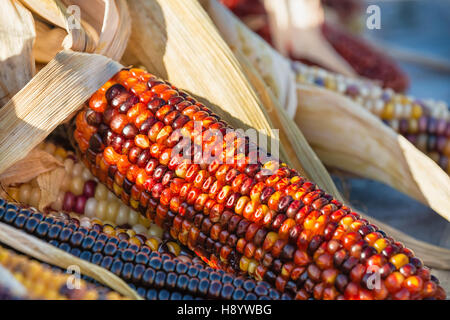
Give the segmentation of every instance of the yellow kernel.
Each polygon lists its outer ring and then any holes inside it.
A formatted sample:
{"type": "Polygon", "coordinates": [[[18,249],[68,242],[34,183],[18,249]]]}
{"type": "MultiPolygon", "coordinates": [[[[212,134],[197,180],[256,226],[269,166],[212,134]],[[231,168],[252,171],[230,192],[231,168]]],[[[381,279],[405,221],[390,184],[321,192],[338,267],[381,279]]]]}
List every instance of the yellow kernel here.
{"type": "Polygon", "coordinates": [[[115,182],[113,185],[113,190],[116,195],[119,196],[121,195],[123,189],[118,185],[115,182]]]}
{"type": "Polygon", "coordinates": [[[84,185],[84,181],[81,176],[73,176],[70,186],[70,190],[73,194],[77,196],[82,194],[83,192],[84,185]]]}
{"type": "Polygon", "coordinates": [[[386,104],[381,114],[381,118],[387,120],[388,120],[392,119],[394,115],[395,107],[394,103],[390,102],[386,104]]]}
{"type": "Polygon", "coordinates": [[[159,243],[158,239],[154,238],[155,237],[150,237],[150,239],[149,237],[145,243],[145,245],[147,245],[152,251],[156,251],[158,249],[159,243]]]}
{"type": "Polygon", "coordinates": [[[131,207],[137,210],[139,206],[139,201],[131,198],[130,201],[130,203],[131,207]]]}
{"type": "Polygon", "coordinates": [[[176,256],[178,256],[180,253],[181,249],[179,245],[175,242],[172,241],[168,242],[167,241],[167,246],[170,252],[176,256]]]}
{"type": "Polygon", "coordinates": [[[348,216],[347,216],[341,219],[339,223],[347,228],[349,228],[349,226],[353,223],[354,219],[352,217],[348,216]]]}
{"type": "Polygon", "coordinates": [[[21,202],[26,204],[29,203],[30,198],[32,189],[30,185],[28,184],[22,184],[19,189],[19,199],[21,202]]]}
{"type": "Polygon", "coordinates": [[[128,240],[131,244],[135,244],[139,246],[142,244],[140,240],[139,239],[139,238],[132,236],[134,237],[132,237],[128,240]]]}
{"type": "Polygon", "coordinates": [[[252,258],[248,266],[248,270],[247,270],[249,274],[253,276],[258,265],[258,263],[253,259],[252,258]]]}
{"type": "Polygon", "coordinates": [[[36,187],[32,189],[30,198],[29,202],[30,206],[36,207],[36,208],[38,207],[41,196],[41,192],[39,188],[37,187],[36,187]]]}
{"type": "Polygon", "coordinates": [[[98,202],[95,214],[97,218],[101,220],[105,220],[107,216],[108,214],[109,216],[109,203],[105,200],[100,200],[102,201],[98,201],[98,202]]]}
{"type": "Polygon", "coordinates": [[[95,197],[98,201],[102,200],[106,200],[109,192],[107,188],[102,184],[97,184],[95,192],[95,197]]]}
{"type": "Polygon", "coordinates": [[[247,257],[243,256],[242,257],[240,261],[240,269],[245,272],[247,272],[247,271],[249,267],[250,260],[247,257]]]}
{"type": "Polygon", "coordinates": [[[330,77],[329,77],[325,79],[325,87],[331,90],[336,90],[336,81],[330,77]]]}
{"type": "Polygon", "coordinates": [[[67,156],[67,151],[65,149],[61,147],[57,147],[54,153],[56,157],[57,156],[58,156],[62,158],[63,159],[65,159],[67,156]]]}
{"type": "Polygon", "coordinates": [[[104,233],[110,235],[114,236],[116,233],[114,227],[113,227],[109,225],[104,225],[103,230],[104,233]]]}
{"type": "Polygon", "coordinates": [[[123,230],[130,236],[130,238],[135,236],[136,234],[136,232],[132,229],[125,229],[127,230],[123,230]]]}
{"type": "Polygon", "coordinates": [[[83,295],[83,300],[95,300],[98,298],[98,294],[97,291],[93,290],[87,290],[85,293],[84,297],[83,295]]]}
{"type": "Polygon", "coordinates": [[[409,258],[404,254],[400,253],[395,255],[390,258],[390,262],[398,269],[402,268],[401,267],[409,262],[409,258]]]}
{"type": "Polygon", "coordinates": [[[141,215],[138,215],[138,224],[140,224],[145,227],[148,228],[150,227],[151,223],[151,221],[145,217],[141,215]]]}
{"type": "Polygon", "coordinates": [[[377,240],[376,240],[374,244],[373,245],[376,250],[377,250],[379,254],[389,243],[385,238],[381,238],[377,240]]]}
{"type": "Polygon", "coordinates": [[[412,112],[411,114],[413,118],[417,119],[421,117],[423,113],[422,107],[418,104],[413,104],[412,107],[412,112]]]}

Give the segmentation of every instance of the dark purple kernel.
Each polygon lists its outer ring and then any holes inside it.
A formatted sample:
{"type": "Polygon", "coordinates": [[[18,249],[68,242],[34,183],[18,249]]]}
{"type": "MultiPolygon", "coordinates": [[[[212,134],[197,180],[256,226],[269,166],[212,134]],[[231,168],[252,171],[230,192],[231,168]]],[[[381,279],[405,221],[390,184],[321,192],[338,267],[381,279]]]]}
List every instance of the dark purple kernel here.
{"type": "Polygon", "coordinates": [[[85,117],[86,121],[89,125],[94,126],[99,126],[102,121],[102,114],[93,110],[89,108],[86,110],[85,117]]]}
{"type": "Polygon", "coordinates": [[[116,97],[119,93],[123,93],[127,91],[126,90],[121,84],[115,84],[108,88],[108,89],[105,94],[105,97],[108,103],[111,103],[111,100],[116,97]]]}
{"type": "Polygon", "coordinates": [[[126,100],[126,101],[120,105],[118,111],[121,113],[126,114],[130,108],[139,102],[139,98],[137,96],[133,95],[126,100]]]}
{"type": "Polygon", "coordinates": [[[122,133],[124,137],[128,139],[132,139],[138,134],[138,130],[134,124],[130,123],[123,128],[122,133]]]}
{"type": "Polygon", "coordinates": [[[165,103],[164,99],[156,97],[147,104],[147,107],[151,112],[156,113],[165,103]]]}

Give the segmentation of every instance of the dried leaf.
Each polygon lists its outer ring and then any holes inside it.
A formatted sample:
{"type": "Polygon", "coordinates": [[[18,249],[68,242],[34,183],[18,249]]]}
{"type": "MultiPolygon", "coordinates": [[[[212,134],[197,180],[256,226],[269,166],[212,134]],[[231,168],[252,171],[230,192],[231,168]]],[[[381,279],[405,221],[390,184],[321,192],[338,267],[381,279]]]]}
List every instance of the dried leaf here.
{"type": "Polygon", "coordinates": [[[35,72],[32,50],[35,34],[33,18],[29,11],[16,1],[10,0],[3,0],[0,5],[0,102],[0,108],[29,81],[35,72]]]}
{"type": "Polygon", "coordinates": [[[64,167],[60,168],[57,168],[39,175],[37,178],[38,187],[39,187],[41,191],[41,195],[38,207],[39,210],[43,210],[57,199],[61,186],[65,176],[65,171],[64,167]]]}
{"type": "Polygon", "coordinates": [[[42,174],[55,170],[55,169],[63,167],[63,163],[47,152],[39,149],[33,149],[26,157],[16,162],[0,175],[0,183],[4,186],[10,186],[10,185],[28,182],[42,174]]]}
{"type": "Polygon", "coordinates": [[[292,54],[297,57],[301,57],[318,63],[330,69],[341,73],[348,76],[356,76],[355,72],[345,59],[340,56],[322,34],[321,27],[324,21],[324,12],[320,0],[264,0],[265,8],[268,14],[271,35],[275,46],[279,52],[286,56],[292,54]]]}
{"type": "Polygon", "coordinates": [[[67,36],[67,32],[64,29],[57,27],[52,28],[50,25],[39,20],[35,20],[36,34],[36,41],[33,50],[34,57],[36,62],[41,63],[46,63],[50,61],[57,53],[63,49],[62,45],[63,39],[67,36]]]}
{"type": "Polygon", "coordinates": [[[94,0],[90,1],[78,0],[47,0],[43,1],[29,0],[22,0],[35,14],[58,27],[52,30],[59,30],[55,35],[56,31],[52,31],[51,38],[38,37],[38,42],[37,47],[41,50],[37,51],[40,62],[47,62],[54,57],[54,53],[55,48],[62,47],[76,51],[101,54],[118,61],[122,56],[126,46],[131,30],[131,25],[126,0],[94,0]],[[66,36],[61,39],[61,30],[66,30],[66,36]]]}

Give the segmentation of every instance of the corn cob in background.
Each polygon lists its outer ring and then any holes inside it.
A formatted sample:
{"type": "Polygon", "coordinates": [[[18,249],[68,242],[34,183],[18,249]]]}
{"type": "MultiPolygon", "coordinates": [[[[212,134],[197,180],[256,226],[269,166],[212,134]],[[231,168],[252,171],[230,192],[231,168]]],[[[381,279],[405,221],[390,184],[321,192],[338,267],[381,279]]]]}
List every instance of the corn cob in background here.
{"type": "MultiPolygon", "coordinates": [[[[26,295],[17,297],[13,295],[9,298],[29,299],[62,300],[118,300],[123,298],[120,294],[89,283],[81,279],[79,281],[80,288],[73,288],[69,285],[71,275],[54,269],[49,266],[36,261],[0,246],[0,266],[9,271],[14,278],[26,289],[26,295]]],[[[0,293],[3,287],[0,284],[0,293]]]]}
{"type": "MultiPolygon", "coordinates": [[[[364,40],[344,30],[326,20],[320,27],[320,31],[324,38],[334,49],[352,68],[360,76],[380,82],[384,88],[391,88],[398,92],[403,92],[409,87],[409,79],[394,60],[364,40]]],[[[230,1],[220,0],[226,6],[251,29],[273,46],[274,41],[272,35],[278,30],[271,30],[268,17],[268,13],[263,0],[244,0],[236,2],[230,1]]],[[[303,62],[312,65],[317,65],[317,61],[311,61],[301,56],[296,56],[294,53],[290,52],[291,59],[303,62]]],[[[285,49],[289,51],[293,51],[290,47],[285,49]]],[[[297,41],[294,37],[290,42],[297,41]]],[[[345,11],[349,13],[350,9],[345,11]]]]}
{"type": "Polygon", "coordinates": [[[317,67],[311,67],[298,62],[293,62],[292,66],[296,74],[297,83],[318,86],[346,95],[378,117],[395,131],[403,135],[413,144],[437,163],[445,171],[450,174],[450,114],[448,106],[444,101],[423,100],[397,93],[390,89],[384,89],[373,83],[333,73],[317,67]]]}
{"type": "MultiPolygon", "coordinates": [[[[171,156],[172,149],[183,136],[193,140],[197,133],[193,131],[195,121],[202,122],[202,135],[208,138],[208,129],[224,129],[228,126],[201,103],[167,83],[139,69],[123,69],[92,96],[87,107],[76,116],[74,138],[84,161],[96,177],[125,202],[170,232],[171,236],[197,253],[208,258],[213,266],[224,270],[247,273],[258,280],[266,280],[278,290],[292,294],[298,299],[314,298],[319,299],[400,299],[445,298],[445,292],[435,281],[430,272],[412,252],[342,204],[283,164],[259,156],[257,164],[247,164],[252,151],[237,155],[233,164],[203,163],[191,164],[171,156]],[[369,290],[368,282],[377,267],[382,280],[379,289],[369,290]],[[247,162],[238,165],[235,160],[244,158],[247,162]],[[272,169],[278,163],[279,169],[272,169]]],[[[202,151],[209,147],[214,148],[214,141],[208,140],[200,145],[202,151]]],[[[238,136],[235,147],[246,141],[238,136]]]]}
{"type": "MultiPolygon", "coordinates": [[[[139,242],[134,235],[140,235],[148,239],[148,245],[155,249],[160,242],[163,236],[163,232],[161,228],[132,209],[125,205],[111,192],[103,184],[98,184],[96,180],[82,162],[78,161],[74,153],[50,142],[44,142],[36,147],[49,153],[59,160],[64,163],[65,175],[57,200],[49,205],[49,209],[56,211],[61,211],[98,219],[114,226],[120,226],[126,229],[133,229],[126,232],[132,237],[131,242],[139,242]]],[[[41,196],[41,192],[35,179],[29,182],[6,188],[6,193],[11,199],[23,204],[26,204],[37,208],[41,196]]]]}
{"type": "MultiPolygon", "coordinates": [[[[46,240],[51,244],[78,257],[100,266],[112,272],[121,278],[141,296],[148,299],[219,299],[290,299],[290,294],[281,294],[264,282],[237,276],[205,266],[198,257],[191,257],[183,253],[177,256],[169,252],[158,252],[145,245],[138,245],[121,236],[121,232],[115,235],[110,225],[102,225],[99,221],[71,218],[65,213],[51,213],[46,215],[32,209],[22,208],[13,203],[9,203],[0,199],[0,221],[20,229],[26,232],[46,240]]],[[[2,255],[0,250],[0,263],[2,260],[2,255]]]]}

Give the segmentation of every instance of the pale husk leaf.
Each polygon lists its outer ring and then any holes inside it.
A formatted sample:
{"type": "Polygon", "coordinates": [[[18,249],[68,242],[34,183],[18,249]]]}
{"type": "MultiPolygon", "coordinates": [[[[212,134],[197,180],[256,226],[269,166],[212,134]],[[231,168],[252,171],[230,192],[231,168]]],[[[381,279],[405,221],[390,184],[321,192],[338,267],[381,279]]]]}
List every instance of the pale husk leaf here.
{"type": "Polygon", "coordinates": [[[4,186],[9,186],[13,184],[18,184],[28,182],[42,174],[53,170],[59,168],[63,167],[63,163],[48,152],[34,148],[26,157],[16,162],[6,170],[0,174],[0,183],[4,186]]]}
{"type": "Polygon", "coordinates": [[[42,174],[37,177],[37,184],[41,191],[41,195],[38,206],[38,210],[43,210],[57,199],[62,184],[66,173],[64,168],[56,168],[56,169],[46,172],[42,174]]]}
{"type": "Polygon", "coordinates": [[[30,12],[19,3],[12,0],[3,0],[0,6],[0,103],[0,108],[31,79],[35,72],[32,50],[35,34],[33,18],[30,12]]]}
{"type": "Polygon", "coordinates": [[[292,54],[297,57],[301,57],[317,63],[324,66],[328,69],[336,71],[348,76],[355,76],[355,72],[345,59],[341,57],[323,35],[321,28],[324,21],[324,12],[320,0],[264,0],[264,5],[268,15],[268,20],[273,41],[276,49],[285,56],[292,54]]]}
{"type": "Polygon", "coordinates": [[[64,39],[67,35],[67,33],[64,29],[57,27],[52,28],[49,24],[44,22],[40,20],[35,19],[36,37],[36,41],[33,50],[34,58],[37,63],[46,63],[50,61],[59,51],[63,50],[62,43],[64,39]]]}
{"type": "Polygon", "coordinates": [[[54,48],[62,47],[76,51],[101,54],[116,60],[120,60],[126,47],[131,30],[131,25],[126,0],[94,0],[90,1],[80,0],[46,0],[42,2],[33,0],[22,0],[37,15],[58,27],[58,36],[51,34],[54,38],[37,38],[43,42],[36,45],[40,48],[38,61],[43,62],[48,62],[54,55],[54,48]],[[67,10],[72,6],[77,6],[80,13],[79,26],[73,28],[73,23],[77,17],[73,15],[71,10],[67,10]],[[62,40],[60,30],[65,30],[67,34],[62,40]]]}
{"type": "Polygon", "coordinates": [[[122,68],[120,64],[100,55],[62,51],[46,66],[19,92],[0,110],[0,160],[0,173],[16,162],[24,157],[54,129],[76,111],[80,109],[83,103],[100,87],[110,78],[122,68]]]}
{"type": "Polygon", "coordinates": [[[90,27],[83,24],[77,18],[70,10],[68,11],[64,3],[60,0],[19,0],[35,14],[45,19],[58,27],[66,29],[68,34],[64,40],[63,47],[66,49],[71,49],[75,51],[90,52],[94,52],[97,36],[90,27]],[[80,25],[79,27],[73,27],[72,24],[74,21],[78,21],[80,25]]]}
{"type": "Polygon", "coordinates": [[[81,273],[92,278],[125,296],[135,299],[141,300],[143,299],[121,279],[106,269],[81,259],[41,240],[3,223],[0,223],[0,241],[18,251],[36,259],[64,269],[70,266],[75,265],[80,268],[81,273]]]}

